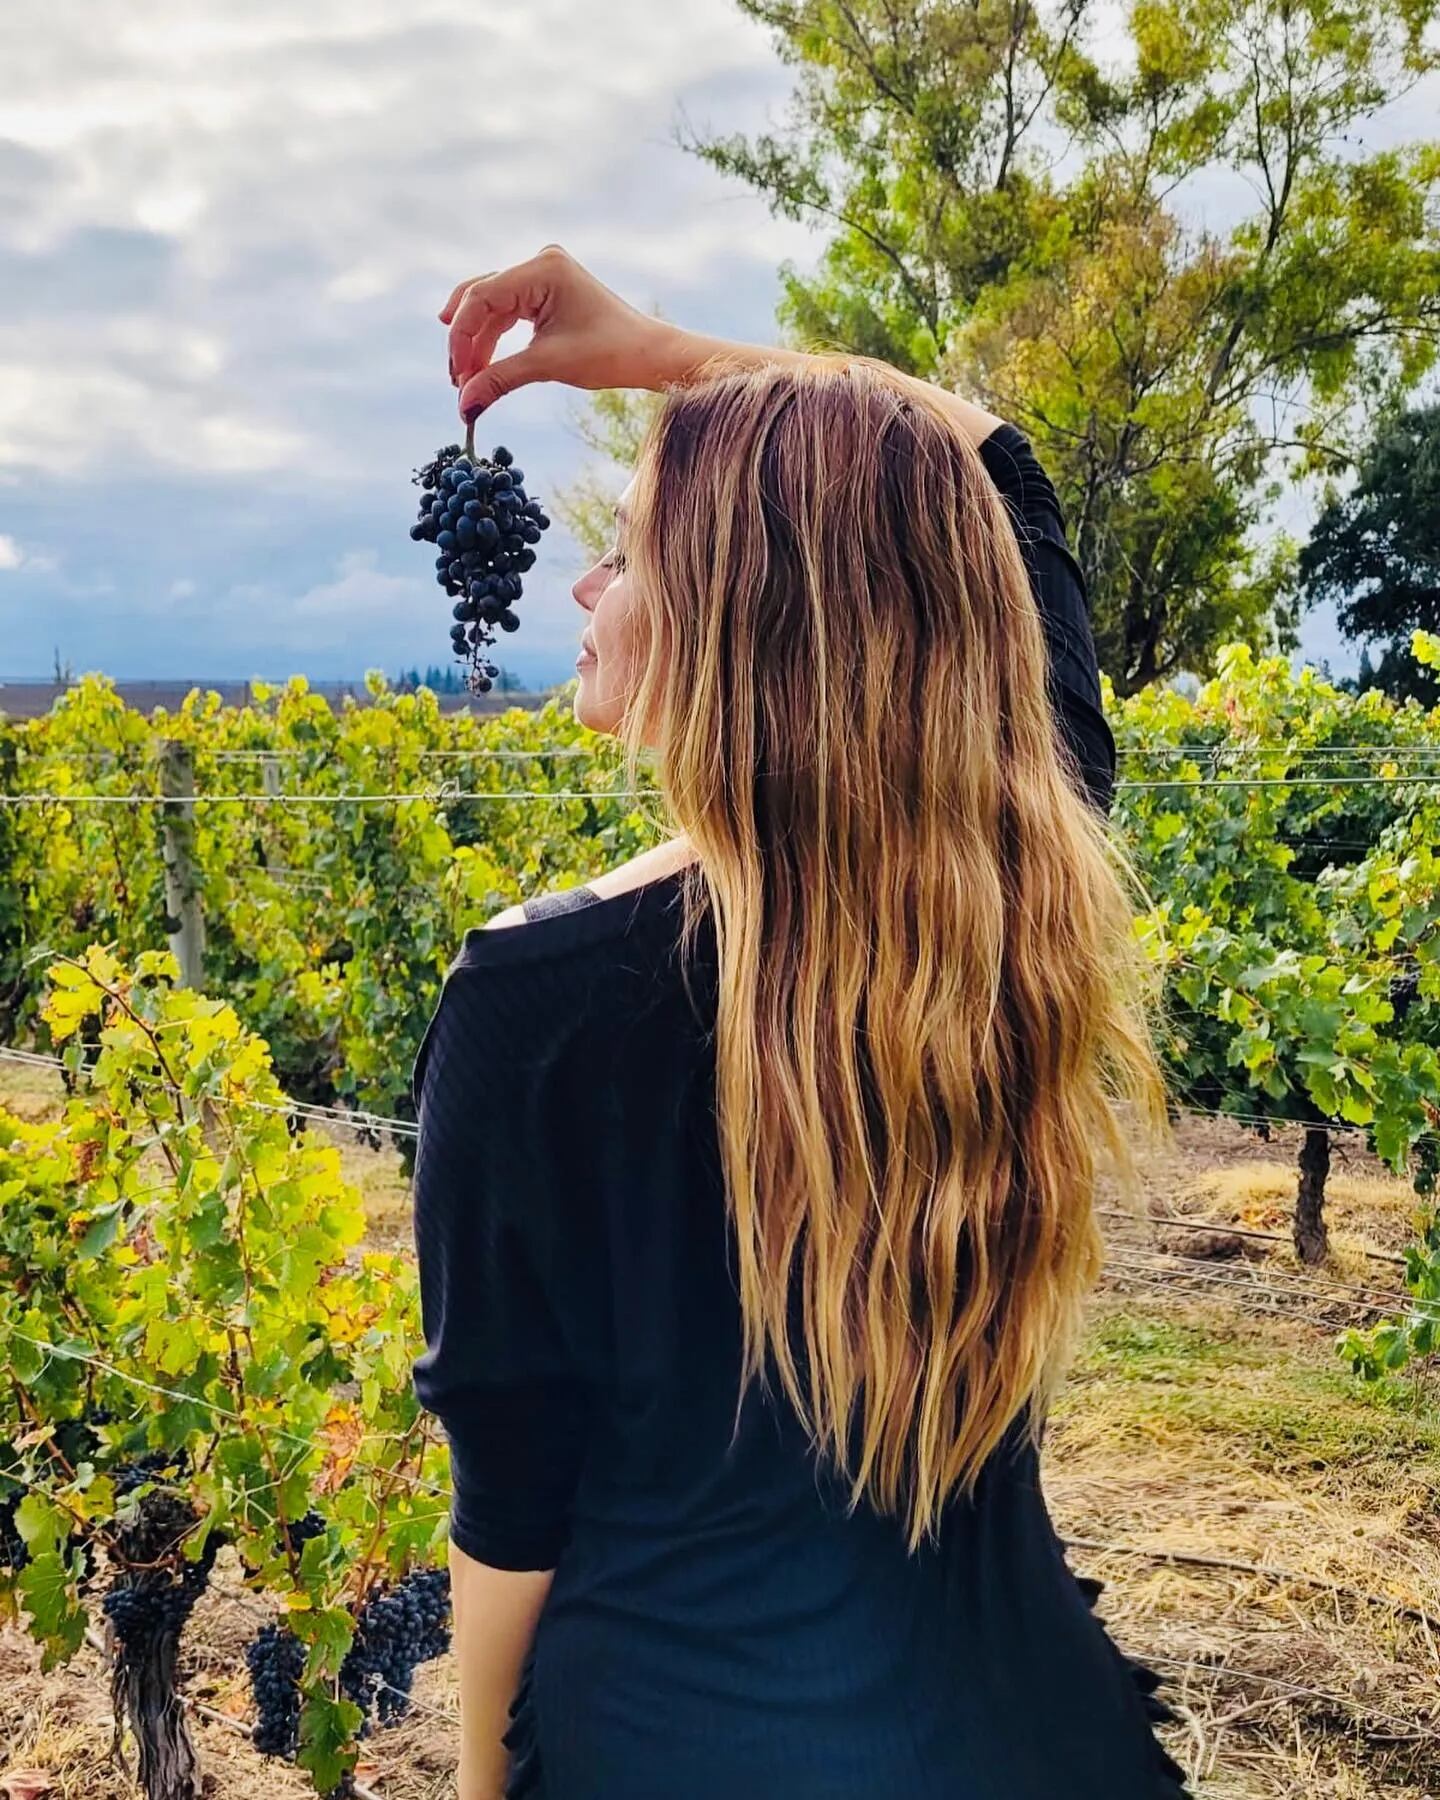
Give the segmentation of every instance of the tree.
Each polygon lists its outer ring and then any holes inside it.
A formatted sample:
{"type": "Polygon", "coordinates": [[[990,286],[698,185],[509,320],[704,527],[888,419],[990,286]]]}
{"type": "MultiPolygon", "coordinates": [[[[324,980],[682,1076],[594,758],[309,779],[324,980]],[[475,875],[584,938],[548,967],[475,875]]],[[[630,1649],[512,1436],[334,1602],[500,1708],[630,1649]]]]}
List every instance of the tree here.
{"type": "Polygon", "coordinates": [[[1411,696],[1428,708],[1440,704],[1440,676],[1410,653],[1411,633],[1440,623],[1440,404],[1403,412],[1383,424],[1359,459],[1354,484],[1343,494],[1331,494],[1299,559],[1300,576],[1309,602],[1336,601],[1338,626],[1346,638],[1385,641],[1379,665],[1363,650],[1358,688],[1379,687],[1399,700],[1411,696]]]}
{"type": "Polygon", "coordinates": [[[1356,155],[1348,143],[1372,113],[1436,62],[1426,40],[1436,0],[1135,0],[1124,53],[1103,63],[1087,49],[1092,0],[738,0],[797,73],[785,128],[753,138],[679,132],[688,149],[759,190],[779,214],[815,222],[829,237],[816,276],[785,268],[781,323],[795,340],[874,354],[969,391],[1028,431],[1058,483],[1092,594],[1097,652],[1121,694],[1182,668],[1209,669],[1217,642],[1273,635],[1280,650],[1295,645],[1294,549],[1259,537],[1287,457],[1295,474],[1341,470],[1361,421],[1405,393],[1433,362],[1440,323],[1440,238],[1427,209],[1440,186],[1440,145],[1356,155]],[[1191,223],[1183,191],[1213,193],[1219,183],[1253,194],[1255,206],[1228,231],[1191,223]]]}
{"type": "Polygon", "coordinates": [[[609,389],[596,392],[584,405],[570,408],[569,423],[584,445],[611,467],[603,472],[592,467],[583,469],[574,484],[556,491],[553,503],[556,512],[583,548],[598,558],[614,540],[613,508],[620,485],[617,474],[632,467],[660,402],[660,395],[644,390],[609,389]]]}

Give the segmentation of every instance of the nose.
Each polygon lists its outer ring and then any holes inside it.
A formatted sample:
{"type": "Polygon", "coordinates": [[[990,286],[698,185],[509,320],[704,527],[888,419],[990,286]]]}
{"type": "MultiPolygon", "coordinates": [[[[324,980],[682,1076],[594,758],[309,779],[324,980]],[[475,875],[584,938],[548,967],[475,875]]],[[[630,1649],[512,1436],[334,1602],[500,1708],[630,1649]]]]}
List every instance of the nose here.
{"type": "Polygon", "coordinates": [[[572,596],[581,607],[588,612],[593,611],[602,583],[602,571],[597,563],[582,574],[572,586],[572,596]]]}

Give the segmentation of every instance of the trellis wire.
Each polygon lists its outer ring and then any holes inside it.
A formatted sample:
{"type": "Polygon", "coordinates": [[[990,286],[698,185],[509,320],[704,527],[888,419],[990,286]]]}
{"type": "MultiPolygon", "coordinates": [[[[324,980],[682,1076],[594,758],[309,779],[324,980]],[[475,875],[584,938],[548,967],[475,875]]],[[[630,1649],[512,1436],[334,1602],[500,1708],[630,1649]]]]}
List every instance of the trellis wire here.
{"type": "MultiPolygon", "coordinates": [[[[1186,1674],[1197,1673],[1209,1674],[1221,1679],[1250,1681],[1291,1697],[1318,1700],[1355,1715],[1358,1703],[1348,1696],[1299,1684],[1235,1665],[1205,1662],[1194,1657],[1182,1658],[1147,1651],[1145,1661],[1157,1666],[1167,1666],[1186,1674]]],[[[1440,1731],[1375,1710],[1367,1701],[1359,1722],[1375,1720],[1398,1728],[1405,1738],[1440,1742],[1440,1731]]]]}
{"type": "MultiPolygon", "coordinates": [[[[283,1104],[241,1100],[240,1106],[279,1115],[295,1115],[310,1122],[335,1124],[358,1130],[386,1131],[418,1138],[418,1123],[371,1112],[328,1107],[315,1103],[293,1101],[283,1104]]],[[[1102,1215],[1135,1223],[1170,1224],[1213,1235],[1232,1235],[1282,1243],[1290,1241],[1283,1235],[1220,1222],[1184,1219],[1174,1215],[1135,1215],[1118,1208],[1097,1208],[1102,1215]]],[[[1368,1310],[1413,1306],[1416,1298],[1329,1279],[1326,1285],[1353,1295],[1368,1310]]],[[[0,1046],[0,1058],[34,1066],[61,1069],[67,1066],[62,1058],[0,1046]]],[[[1205,1259],[1187,1257],[1180,1253],[1149,1250],[1145,1252],[1170,1257],[1173,1264],[1196,1263],[1212,1274],[1218,1274],[1205,1259]]],[[[1384,1252],[1366,1252],[1403,1266],[1404,1259],[1384,1252]]],[[[1182,1109],[1214,1117],[1204,1109],[1182,1109]]],[[[1311,1284],[1304,1284],[1296,1292],[1311,1292],[1311,1284]]]]}
{"type": "MultiPolygon", "coordinates": [[[[244,793],[201,793],[183,796],[188,804],[318,805],[480,802],[536,802],[585,799],[629,799],[660,795],[660,788],[636,790],[599,789],[532,791],[424,789],[393,792],[319,793],[248,792],[244,793]]],[[[1278,787],[1312,787],[1345,788],[1363,786],[1440,787],[1440,774],[1397,775],[1359,775],[1252,777],[1185,776],[1168,779],[1119,779],[1113,784],[1115,791],[1188,788],[1207,792],[1219,788],[1250,789],[1278,787]]],[[[15,807],[32,804],[162,806],[175,803],[172,797],[156,794],[69,793],[40,791],[0,794],[0,805],[15,807]]]]}
{"type": "MultiPolygon", "coordinates": [[[[202,754],[216,761],[334,760],[355,755],[408,756],[419,760],[481,758],[496,760],[530,760],[542,758],[599,758],[612,753],[586,746],[559,746],[543,748],[441,747],[368,743],[207,749],[202,754]]],[[[1208,744],[1118,745],[1117,757],[1137,759],[1237,759],[1282,756],[1295,763],[1349,757],[1374,757],[1384,759],[1440,757],[1440,744],[1405,742],[1311,745],[1299,750],[1289,742],[1230,743],[1222,741],[1208,744]]],[[[128,757],[135,751],[146,757],[159,754],[160,740],[117,750],[79,750],[23,747],[29,760],[104,761],[128,757]]]]}
{"type": "MultiPolygon", "coordinates": [[[[1144,1246],[1118,1246],[1106,1256],[1106,1266],[1133,1273],[1173,1274],[1184,1280],[1195,1280],[1210,1286],[1231,1288],[1241,1293],[1286,1300],[1306,1300],[1336,1307],[1351,1306],[1362,1312],[1385,1313],[1404,1311],[1440,1323],[1440,1302],[1409,1293],[1366,1297],[1366,1290],[1349,1288],[1344,1284],[1327,1284],[1328,1293],[1318,1280],[1313,1284],[1281,1272],[1264,1271],[1268,1279],[1254,1279],[1235,1268],[1217,1269],[1205,1260],[1144,1246]]],[[[1321,1323],[1316,1314],[1297,1314],[1321,1323]]]]}
{"type": "MultiPolygon", "coordinates": [[[[43,1340],[12,1326],[8,1328],[8,1335],[39,1350],[47,1357],[88,1366],[133,1389],[197,1408],[211,1417],[244,1427],[250,1423],[241,1413],[198,1395],[161,1385],[114,1365],[89,1346],[43,1340]]],[[[450,1495],[447,1489],[418,1475],[410,1475],[356,1458],[348,1463],[349,1470],[405,1485],[411,1489],[448,1502],[450,1495]]],[[[280,1425],[266,1426],[267,1433],[309,1453],[329,1449],[323,1441],[307,1438],[280,1425]]]]}
{"type": "MultiPolygon", "coordinates": [[[[1332,1333],[1336,1330],[1336,1321],[1288,1304],[1281,1306],[1260,1304],[1264,1297],[1289,1302],[1294,1296],[1283,1290],[1234,1279],[1215,1272],[1187,1271],[1183,1278],[1209,1288],[1224,1290],[1241,1310],[1256,1312],[1263,1316],[1292,1318],[1332,1333]]],[[[1138,1281],[1162,1292],[1172,1291],[1172,1285],[1166,1278],[1177,1271],[1112,1255],[1106,1258],[1105,1271],[1131,1281],[1138,1281]]]]}
{"type": "MultiPolygon", "coordinates": [[[[1353,1297],[1357,1304],[1367,1303],[1376,1310],[1417,1305],[1417,1297],[1410,1293],[1374,1288],[1323,1275],[1304,1275],[1266,1265],[1259,1265],[1269,1280],[1290,1286],[1296,1294],[1324,1300],[1326,1296],[1322,1288],[1338,1296],[1353,1297]]],[[[1167,1259],[1170,1266],[1216,1271],[1215,1259],[1170,1250],[1150,1243],[1135,1245],[1117,1241],[1115,1250],[1122,1253],[1133,1251],[1167,1259]]],[[[1099,1216],[1130,1218],[1133,1223],[1159,1223],[1155,1214],[1141,1220],[1116,1209],[1096,1207],[1099,1216]]],[[[1211,1236],[1229,1236],[1228,1228],[1217,1223],[1202,1228],[1211,1236]]],[[[1257,1265],[1246,1263],[1225,1266],[1252,1269],[1257,1265]]],[[[1274,1234],[1275,1240],[1282,1243],[1291,1241],[1279,1234],[1274,1234]]]]}
{"type": "MultiPolygon", "coordinates": [[[[460,802],[532,802],[587,799],[596,800],[642,798],[659,792],[653,789],[632,790],[600,789],[507,792],[503,790],[463,791],[441,789],[367,793],[284,793],[266,792],[185,794],[185,804],[321,805],[427,803],[439,805],[460,802]]],[[[157,806],[177,805],[176,797],[152,794],[56,793],[39,791],[20,794],[0,794],[0,806],[22,806],[27,804],[157,806]]]]}
{"type": "MultiPolygon", "coordinates": [[[[254,1102],[236,1103],[279,1113],[308,1113],[317,1118],[360,1129],[382,1129],[411,1134],[418,1130],[415,1122],[377,1114],[290,1100],[283,1106],[254,1102]]],[[[1328,1133],[1363,1133],[1367,1127],[1346,1121],[1290,1119],[1277,1115],[1242,1115],[1220,1110],[1180,1104],[1175,1110],[1182,1115],[1221,1119],[1239,1125],[1267,1124],[1286,1127],[1323,1130],[1328,1133]]],[[[61,1068],[67,1067],[62,1058],[0,1046],[0,1059],[23,1061],[61,1068]]],[[[1415,1134],[1414,1143],[1440,1140],[1440,1131],[1428,1130],[1415,1134]]]]}
{"type": "MultiPolygon", "coordinates": [[[[1185,1217],[1180,1215],[1148,1213],[1140,1216],[1124,1209],[1100,1206],[1095,1210],[1103,1216],[1156,1225],[1166,1225],[1212,1235],[1224,1235],[1290,1245],[1294,1241],[1288,1234],[1233,1224],[1185,1217]]],[[[1398,1266],[1405,1266],[1405,1257],[1395,1253],[1359,1247],[1356,1253],[1371,1259],[1398,1266]]]]}
{"type": "MultiPolygon", "coordinates": [[[[356,1130],[387,1130],[399,1135],[418,1137],[418,1123],[361,1110],[326,1106],[291,1099],[282,1104],[260,1102],[256,1100],[226,1101],[245,1110],[256,1110],[283,1116],[295,1115],[313,1122],[334,1124],[356,1130]]],[[[0,1059],[29,1065],[64,1069],[69,1067],[62,1058],[0,1045],[0,1059]]],[[[158,1089],[163,1084],[156,1082],[140,1084],[158,1089]]]]}
{"type": "Polygon", "coordinates": [[[1440,1617],[1413,1603],[1303,1571],[1198,1551],[1164,1546],[1144,1546],[1072,1537],[1061,1539],[1065,1548],[1101,1554],[1112,1554],[1159,1562],[1179,1567],[1193,1567],[1249,1574],[1284,1584],[1292,1583],[1359,1600],[1380,1609],[1391,1610],[1440,1632],[1440,1617]]]}

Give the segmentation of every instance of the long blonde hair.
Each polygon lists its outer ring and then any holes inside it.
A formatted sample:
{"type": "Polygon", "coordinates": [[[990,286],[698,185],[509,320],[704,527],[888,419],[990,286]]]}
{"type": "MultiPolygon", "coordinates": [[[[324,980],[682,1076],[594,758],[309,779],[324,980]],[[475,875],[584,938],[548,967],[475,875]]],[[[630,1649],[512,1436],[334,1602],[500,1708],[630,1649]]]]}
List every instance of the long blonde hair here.
{"type": "Polygon", "coordinates": [[[740,1397],[771,1355],[796,1414],[859,1499],[902,1519],[915,1550],[1028,1407],[1033,1433],[1072,1343],[1077,1316],[1102,1259],[1093,1201],[1103,1156],[1123,1183],[1134,1176],[1136,1124],[1164,1133],[1166,1092],[1153,1047],[1154,977],[1133,932],[1132,870],[1078,787],[1047,696],[1047,645],[1013,530],[977,452],[942,407],[872,359],[832,355],[802,368],[712,369],[704,382],[668,392],[639,456],[626,551],[638,610],[639,663],[622,730],[632,787],[647,744],[665,806],[698,855],[683,885],[687,948],[702,912],[713,919],[719,954],[715,1097],[744,1331],[740,1397]]]}

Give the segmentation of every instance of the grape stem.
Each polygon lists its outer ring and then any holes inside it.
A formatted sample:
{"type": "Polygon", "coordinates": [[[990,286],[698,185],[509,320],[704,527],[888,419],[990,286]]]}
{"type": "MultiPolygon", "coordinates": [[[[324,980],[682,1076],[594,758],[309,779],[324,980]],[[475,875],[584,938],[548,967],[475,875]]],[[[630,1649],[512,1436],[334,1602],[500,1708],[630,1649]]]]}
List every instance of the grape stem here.
{"type": "Polygon", "coordinates": [[[464,455],[473,462],[475,457],[474,441],[475,425],[475,419],[471,418],[467,423],[467,428],[464,446],[464,455]]]}

